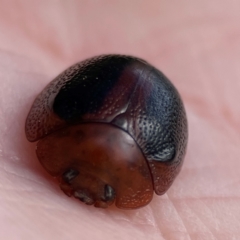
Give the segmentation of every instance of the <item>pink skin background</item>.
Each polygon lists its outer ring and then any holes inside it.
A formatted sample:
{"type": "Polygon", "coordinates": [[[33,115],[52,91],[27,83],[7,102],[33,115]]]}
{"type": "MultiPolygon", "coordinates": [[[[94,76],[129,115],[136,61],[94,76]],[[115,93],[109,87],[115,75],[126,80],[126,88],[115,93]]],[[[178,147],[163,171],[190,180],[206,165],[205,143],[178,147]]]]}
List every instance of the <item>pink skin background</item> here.
{"type": "Polygon", "coordinates": [[[71,0],[67,1],[59,0],[0,0],[0,181],[0,238],[9,240],[64,239],[98,240],[105,239],[155,240],[168,239],[172,240],[187,239],[201,240],[224,239],[240,239],[240,131],[239,127],[240,113],[240,1],[228,0],[151,0],[147,1],[139,0],[104,1],[71,0]],[[120,210],[115,207],[105,210],[87,206],[78,201],[63,194],[54,180],[41,167],[35,155],[35,143],[28,143],[25,138],[24,129],[25,118],[36,95],[57,75],[71,64],[89,57],[108,53],[117,53],[134,55],[145,59],[163,71],[173,82],[181,94],[186,107],[189,125],[189,139],[188,150],[183,168],[177,179],[167,193],[160,197],[155,195],[151,203],[146,207],[132,211],[120,210]]]}

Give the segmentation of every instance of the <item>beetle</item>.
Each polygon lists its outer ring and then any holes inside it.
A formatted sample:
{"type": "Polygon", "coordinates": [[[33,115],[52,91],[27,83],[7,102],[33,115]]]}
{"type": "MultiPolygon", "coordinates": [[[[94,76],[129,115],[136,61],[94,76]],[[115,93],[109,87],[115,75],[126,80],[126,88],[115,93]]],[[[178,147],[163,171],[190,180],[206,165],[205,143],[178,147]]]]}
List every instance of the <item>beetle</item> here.
{"type": "Polygon", "coordinates": [[[102,55],[87,59],[70,67],[50,82],[36,98],[26,119],[25,131],[27,139],[32,142],[37,141],[36,154],[41,164],[49,174],[58,179],[60,187],[64,193],[77,198],[88,205],[93,205],[97,207],[106,208],[114,203],[118,208],[127,209],[134,209],[147,205],[152,199],[154,191],[158,196],[164,194],[171,185],[181,169],[186,150],[188,134],[186,114],[182,100],[177,90],[164,74],[144,60],[132,56],[118,55],[102,55]]]}

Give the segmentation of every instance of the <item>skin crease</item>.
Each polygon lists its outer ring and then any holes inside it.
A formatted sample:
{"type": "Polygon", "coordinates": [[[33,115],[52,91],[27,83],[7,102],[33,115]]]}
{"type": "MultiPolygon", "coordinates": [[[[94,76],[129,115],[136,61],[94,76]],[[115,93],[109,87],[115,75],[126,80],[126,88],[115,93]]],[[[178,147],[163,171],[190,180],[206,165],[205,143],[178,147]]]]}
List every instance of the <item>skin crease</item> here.
{"type": "Polygon", "coordinates": [[[240,234],[240,194],[239,127],[240,113],[239,102],[240,54],[239,1],[230,0],[156,1],[118,1],[114,4],[110,1],[54,1],[38,1],[0,0],[0,97],[0,226],[2,239],[93,239],[97,240],[104,239],[159,239],[238,239],[240,234]],[[153,200],[147,207],[132,211],[120,210],[114,207],[106,210],[86,206],[75,199],[70,199],[62,193],[55,181],[44,171],[37,160],[35,153],[35,144],[28,143],[24,134],[24,125],[26,116],[34,99],[44,86],[63,70],[77,61],[102,53],[117,53],[133,55],[143,58],[163,71],[173,82],[181,94],[187,111],[189,126],[189,139],[188,150],[182,170],[168,193],[160,197],[154,196],[153,200]]]}

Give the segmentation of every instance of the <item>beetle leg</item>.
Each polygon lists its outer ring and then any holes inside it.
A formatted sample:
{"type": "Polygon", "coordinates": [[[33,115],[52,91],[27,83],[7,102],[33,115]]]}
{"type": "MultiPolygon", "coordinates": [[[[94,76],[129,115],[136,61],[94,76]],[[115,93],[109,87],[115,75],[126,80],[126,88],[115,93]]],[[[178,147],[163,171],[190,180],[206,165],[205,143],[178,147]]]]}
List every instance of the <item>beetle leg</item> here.
{"type": "Polygon", "coordinates": [[[77,170],[74,169],[71,169],[67,170],[67,171],[63,173],[62,177],[63,179],[66,183],[70,183],[73,179],[77,177],[79,173],[77,170]]]}

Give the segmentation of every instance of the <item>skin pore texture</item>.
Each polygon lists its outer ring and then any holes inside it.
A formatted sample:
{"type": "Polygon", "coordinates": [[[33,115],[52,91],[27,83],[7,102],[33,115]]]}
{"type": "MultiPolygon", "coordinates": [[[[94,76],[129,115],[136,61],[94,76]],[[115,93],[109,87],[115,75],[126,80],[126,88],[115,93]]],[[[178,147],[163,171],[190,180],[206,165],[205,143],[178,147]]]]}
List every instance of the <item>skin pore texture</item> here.
{"type": "Polygon", "coordinates": [[[158,240],[165,239],[237,239],[240,234],[240,190],[239,186],[240,174],[239,148],[240,144],[239,130],[240,110],[239,105],[240,73],[239,66],[240,58],[239,1],[230,0],[156,1],[102,1],[38,1],[0,0],[0,97],[0,221],[1,237],[8,240],[23,239],[93,239],[97,240],[118,239],[158,240]],[[107,209],[99,209],[87,206],[76,199],[65,196],[51,176],[47,174],[38,161],[35,152],[35,143],[30,143],[26,140],[24,130],[25,119],[35,97],[55,76],[74,63],[96,55],[108,53],[126,54],[141,57],[161,70],[173,83],[180,92],[186,108],[189,126],[189,138],[188,149],[182,170],[174,183],[167,193],[159,197],[155,195],[150,204],[143,208],[129,211],[118,209],[114,206],[107,209]]]}

